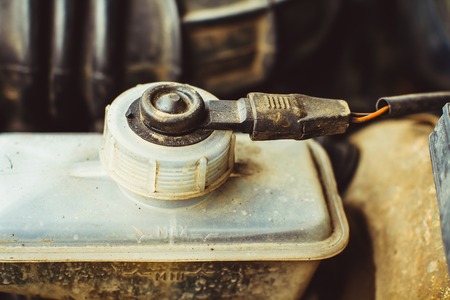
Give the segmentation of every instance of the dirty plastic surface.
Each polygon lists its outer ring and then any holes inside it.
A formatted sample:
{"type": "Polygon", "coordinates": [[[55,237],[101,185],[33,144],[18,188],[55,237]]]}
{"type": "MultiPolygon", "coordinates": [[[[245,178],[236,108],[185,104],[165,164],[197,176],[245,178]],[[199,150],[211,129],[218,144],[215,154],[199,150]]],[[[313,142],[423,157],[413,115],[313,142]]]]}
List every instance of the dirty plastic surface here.
{"type": "MultiPolygon", "coordinates": [[[[126,116],[132,104],[148,90],[163,86],[180,86],[176,83],[164,82],[139,85],[126,91],[116,98],[106,111],[103,141],[100,152],[100,158],[106,171],[123,189],[140,196],[168,200],[178,200],[199,197],[210,192],[225,182],[233,168],[234,148],[234,138],[232,132],[216,130],[199,142],[181,147],[174,147],[156,144],[145,140],[139,136],[131,129],[126,116]]],[[[218,100],[214,95],[195,87],[189,86],[189,88],[195,90],[203,99],[218,100]]]]}
{"type": "Polygon", "coordinates": [[[127,195],[105,173],[99,161],[98,152],[101,142],[101,134],[0,134],[0,261],[182,261],[317,260],[335,255],[345,247],[348,239],[348,228],[339,198],[335,189],[333,175],[322,149],[313,142],[280,141],[256,143],[243,136],[237,136],[235,170],[228,181],[218,189],[198,199],[177,202],[167,209],[167,202],[159,200],[148,201],[127,195]]]}

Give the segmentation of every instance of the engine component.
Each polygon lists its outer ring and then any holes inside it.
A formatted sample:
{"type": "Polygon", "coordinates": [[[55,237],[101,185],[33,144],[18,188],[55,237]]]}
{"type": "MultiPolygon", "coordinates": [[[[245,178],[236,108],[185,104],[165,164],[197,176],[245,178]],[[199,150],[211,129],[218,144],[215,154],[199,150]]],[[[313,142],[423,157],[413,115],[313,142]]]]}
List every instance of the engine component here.
{"type": "Polygon", "coordinates": [[[348,228],[327,157],[315,142],[271,141],[259,144],[239,135],[236,145],[236,163],[232,177],[218,189],[197,199],[180,201],[163,201],[147,199],[123,192],[104,172],[97,158],[102,136],[95,134],[79,134],[53,135],[1,134],[0,139],[0,193],[0,291],[58,298],[68,297],[93,299],[115,294],[121,298],[139,295],[156,298],[177,298],[190,295],[229,295],[233,297],[251,298],[269,292],[266,282],[270,280],[270,296],[275,299],[298,299],[321,259],[335,255],[343,249],[348,240],[348,228]],[[26,276],[30,271],[48,276],[26,276]]]}
{"type": "Polygon", "coordinates": [[[135,87],[120,95],[107,110],[103,143],[100,153],[100,157],[109,175],[125,189],[144,197],[172,200],[188,199],[194,197],[198,197],[209,192],[224,183],[233,168],[234,156],[234,136],[231,131],[207,130],[199,130],[192,132],[191,126],[202,113],[202,98],[218,99],[205,91],[189,86],[170,83],[155,83],[135,87]],[[172,132],[184,133],[188,130],[193,133],[176,136],[168,136],[160,133],[168,130],[172,132]],[[170,111],[175,109],[175,103],[186,111],[170,111]],[[188,104],[184,100],[193,102],[188,104]]]}
{"type": "Polygon", "coordinates": [[[234,101],[219,100],[203,90],[184,84],[166,82],[140,85],[120,95],[107,110],[103,145],[100,152],[100,157],[109,175],[122,187],[131,192],[144,197],[171,200],[190,199],[207,193],[224,183],[233,168],[234,146],[234,138],[231,130],[249,133],[253,140],[290,139],[304,139],[322,135],[343,133],[348,128],[350,111],[345,101],[324,99],[295,94],[281,95],[258,93],[251,93],[245,98],[234,101]]]}
{"type": "Polygon", "coordinates": [[[336,289],[321,289],[325,299],[443,299],[449,298],[450,292],[450,283],[440,229],[439,210],[433,183],[432,169],[428,148],[428,137],[438,119],[434,116],[423,114],[397,120],[388,120],[367,126],[351,135],[350,139],[361,151],[360,161],[353,180],[343,195],[343,201],[348,218],[358,223],[350,223],[355,235],[350,237],[354,247],[336,260],[344,259],[334,276],[328,276],[322,285],[335,285],[336,289]],[[363,245],[356,246],[354,238],[361,235],[363,245]]]}
{"type": "Polygon", "coordinates": [[[271,6],[277,5],[264,0],[258,1],[239,0],[232,3],[220,1],[180,1],[181,7],[184,11],[182,18],[183,25],[185,29],[185,44],[186,48],[185,55],[186,76],[193,84],[215,92],[222,96],[262,82],[268,77],[275,64],[276,47],[275,42],[276,37],[274,12],[271,6]]]}
{"type": "Polygon", "coordinates": [[[299,140],[328,135],[341,134],[345,132],[350,123],[350,110],[346,102],[342,100],[323,99],[299,94],[279,94],[249,93],[247,97],[236,101],[226,101],[222,100],[218,102],[210,101],[206,103],[208,114],[202,128],[219,129],[230,129],[250,134],[252,140],[294,139],[299,140]]]}
{"type": "Polygon", "coordinates": [[[416,94],[412,94],[388,97],[384,97],[379,99],[376,104],[376,108],[380,109],[387,106],[388,108],[388,113],[386,115],[390,117],[396,117],[403,116],[416,113],[427,112],[433,112],[439,110],[448,102],[450,102],[450,92],[446,91],[441,92],[421,93],[416,94]]]}
{"type": "Polygon", "coordinates": [[[54,131],[101,131],[103,123],[103,108],[115,98],[121,90],[146,82],[181,80],[192,83],[225,96],[261,84],[271,76],[276,66],[287,64],[279,58],[287,58],[289,66],[298,57],[307,57],[320,46],[336,19],[340,1],[322,0],[316,2],[285,0],[268,1],[240,0],[236,1],[172,0],[101,0],[73,1],[67,0],[38,2],[27,0],[1,0],[2,9],[0,15],[0,130],[15,131],[49,130],[54,131]]]}
{"type": "Polygon", "coordinates": [[[430,153],[433,170],[436,193],[439,205],[442,234],[445,247],[448,268],[450,274],[450,179],[448,175],[450,168],[450,104],[446,104],[443,108],[443,113],[434,131],[429,137],[430,149],[430,153]]]}
{"type": "MultiPolygon", "coordinates": [[[[51,26],[50,44],[51,44],[49,59],[48,93],[50,118],[59,131],[75,130],[82,131],[88,130],[90,121],[86,99],[84,92],[85,84],[82,79],[83,75],[86,71],[82,62],[83,58],[79,55],[83,37],[85,26],[78,25],[79,17],[87,7],[87,1],[80,1],[60,0],[48,3],[54,6],[51,10],[51,22],[56,26],[51,26]]],[[[89,72],[97,77],[108,78],[108,76],[98,76],[100,72],[89,72]]],[[[99,40],[97,45],[104,49],[102,44],[99,40]]],[[[114,92],[110,85],[107,89],[114,92]]],[[[99,87],[104,88],[98,80],[99,87]]],[[[103,26],[107,27],[105,23],[99,26],[103,26]]],[[[43,109],[45,109],[44,104],[41,104],[43,109]]],[[[106,16],[110,14],[103,12],[106,16]]],[[[104,29],[109,32],[111,30],[104,29]]],[[[38,39],[42,41],[42,37],[38,39]]],[[[22,1],[15,1],[19,3],[22,1]]]]}
{"type": "Polygon", "coordinates": [[[20,1],[1,0],[0,19],[0,128],[5,125],[11,130],[29,130],[33,129],[41,131],[47,129],[49,116],[48,112],[47,83],[48,42],[49,34],[48,14],[50,1],[39,2],[26,0],[20,1]]]}
{"type": "Polygon", "coordinates": [[[230,130],[202,129],[202,122],[184,122],[180,116],[190,116],[197,120],[207,120],[216,98],[205,91],[194,87],[172,83],[155,83],[135,87],[119,96],[107,110],[104,137],[97,134],[0,134],[0,276],[0,292],[20,293],[57,298],[97,298],[112,297],[125,298],[140,295],[144,298],[249,298],[296,299],[300,297],[320,261],[341,252],[348,242],[348,227],[327,156],[316,142],[274,141],[257,143],[242,135],[237,135],[234,152],[234,133],[230,130]],[[170,123],[175,120],[176,133],[166,126],[165,118],[170,123]],[[27,276],[31,271],[49,276],[27,276]],[[202,99],[207,99],[208,108],[202,106],[202,99]]]}
{"type": "Polygon", "coordinates": [[[352,113],[351,123],[364,123],[375,119],[381,116],[392,117],[400,117],[417,113],[434,112],[440,109],[446,103],[450,101],[450,92],[446,91],[440,92],[420,93],[386,97],[379,98],[376,104],[376,111],[372,113],[352,113]]]}

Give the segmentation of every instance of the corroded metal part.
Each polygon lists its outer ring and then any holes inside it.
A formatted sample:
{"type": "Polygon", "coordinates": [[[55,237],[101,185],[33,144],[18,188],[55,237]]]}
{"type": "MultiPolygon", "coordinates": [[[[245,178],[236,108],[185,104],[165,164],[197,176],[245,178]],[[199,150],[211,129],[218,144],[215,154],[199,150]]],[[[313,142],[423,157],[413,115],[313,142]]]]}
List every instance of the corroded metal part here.
{"type": "Polygon", "coordinates": [[[186,134],[180,135],[171,135],[163,134],[152,129],[146,126],[142,121],[140,117],[139,104],[140,100],[138,99],[131,104],[126,114],[127,120],[129,126],[138,136],[147,141],[155,144],[173,147],[188,146],[200,142],[208,137],[212,134],[213,130],[209,129],[198,129],[192,132],[186,134]]]}
{"type": "Polygon", "coordinates": [[[198,124],[203,121],[205,114],[205,104],[203,99],[197,91],[192,86],[176,83],[167,83],[153,86],[145,91],[140,98],[139,105],[139,115],[141,120],[148,128],[167,135],[182,135],[197,129],[198,124]],[[175,98],[175,96],[177,101],[170,100],[175,98]]]}

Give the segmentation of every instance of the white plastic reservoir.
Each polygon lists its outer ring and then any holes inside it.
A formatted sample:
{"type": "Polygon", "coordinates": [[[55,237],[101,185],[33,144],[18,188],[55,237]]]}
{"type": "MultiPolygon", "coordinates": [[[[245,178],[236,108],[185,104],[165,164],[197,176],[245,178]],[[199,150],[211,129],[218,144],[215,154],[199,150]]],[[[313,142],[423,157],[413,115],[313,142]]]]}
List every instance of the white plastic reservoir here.
{"type": "Polygon", "coordinates": [[[101,134],[0,134],[0,291],[54,298],[71,297],[77,299],[131,298],[136,299],[299,299],[321,259],[337,255],[348,243],[348,227],[328,159],[319,145],[312,141],[301,142],[295,141],[251,142],[247,136],[237,135],[234,165],[227,181],[203,195],[185,200],[159,200],[128,191],[108,175],[99,159],[102,138],[101,134]]]}

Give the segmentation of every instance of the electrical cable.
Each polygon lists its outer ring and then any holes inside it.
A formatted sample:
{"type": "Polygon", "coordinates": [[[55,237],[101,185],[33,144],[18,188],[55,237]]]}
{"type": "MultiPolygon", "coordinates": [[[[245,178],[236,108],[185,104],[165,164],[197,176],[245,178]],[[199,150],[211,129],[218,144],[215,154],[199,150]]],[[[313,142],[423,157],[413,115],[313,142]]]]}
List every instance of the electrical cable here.
{"type": "Polygon", "coordinates": [[[375,119],[384,114],[389,110],[389,106],[385,106],[372,113],[352,113],[351,123],[364,123],[375,119]]]}
{"type": "Polygon", "coordinates": [[[378,100],[376,106],[376,111],[372,113],[367,113],[351,112],[351,123],[364,123],[378,118],[383,115],[386,117],[399,117],[422,112],[432,112],[440,110],[447,102],[450,102],[450,91],[445,91],[443,92],[436,92],[412,94],[387,97],[383,97],[378,100]]]}

